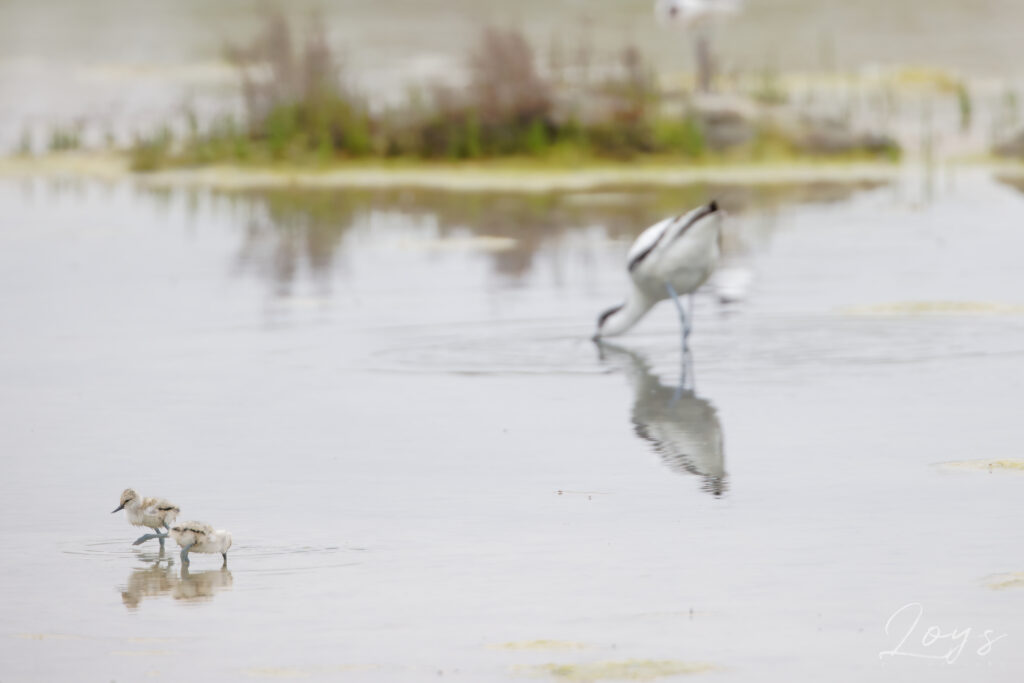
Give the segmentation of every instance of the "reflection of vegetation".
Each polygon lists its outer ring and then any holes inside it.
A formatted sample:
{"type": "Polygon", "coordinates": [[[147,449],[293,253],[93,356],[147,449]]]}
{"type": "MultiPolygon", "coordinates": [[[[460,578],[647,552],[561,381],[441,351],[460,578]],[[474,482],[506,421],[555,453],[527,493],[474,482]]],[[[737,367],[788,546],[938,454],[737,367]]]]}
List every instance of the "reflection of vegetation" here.
{"type": "Polygon", "coordinates": [[[428,216],[439,241],[465,234],[505,239],[515,247],[490,252],[497,273],[516,278],[529,271],[538,252],[574,231],[601,225],[610,238],[628,240],[662,217],[679,212],[714,197],[730,212],[772,208],[783,203],[840,200],[866,185],[821,183],[808,185],[715,186],[699,185],[670,188],[609,188],[590,192],[523,194],[446,192],[396,188],[373,190],[281,189],[231,192],[227,197],[248,211],[249,217],[240,254],[240,263],[268,277],[285,294],[303,272],[315,279],[325,279],[331,272],[348,232],[376,212],[397,212],[416,219],[428,216]]]}
{"type": "MultiPolygon", "coordinates": [[[[542,66],[533,47],[520,31],[487,27],[465,57],[469,83],[459,89],[436,84],[417,89],[404,103],[383,111],[372,111],[364,98],[345,85],[343,64],[327,44],[322,21],[313,21],[304,41],[296,45],[288,21],[279,13],[268,18],[264,31],[249,46],[228,46],[227,57],[238,69],[246,113],[244,122],[226,115],[200,126],[193,112],[187,115],[187,131],[172,145],[166,129],[137,141],[132,150],[133,169],[150,170],[167,164],[238,163],[319,163],[358,158],[470,159],[519,156],[563,159],[628,158],[638,155],[660,155],[692,160],[715,158],[743,159],[825,153],[891,159],[897,146],[890,140],[863,142],[852,137],[840,150],[805,145],[802,136],[749,112],[730,111],[740,120],[726,122],[727,134],[721,133],[721,111],[709,112],[665,96],[646,57],[636,47],[625,48],[616,58],[594,66],[591,51],[580,47],[572,61],[556,50],[542,66]],[[730,134],[739,126],[743,135],[730,134]]],[[[774,104],[785,98],[775,80],[767,77],[759,97],[774,104]]]]}

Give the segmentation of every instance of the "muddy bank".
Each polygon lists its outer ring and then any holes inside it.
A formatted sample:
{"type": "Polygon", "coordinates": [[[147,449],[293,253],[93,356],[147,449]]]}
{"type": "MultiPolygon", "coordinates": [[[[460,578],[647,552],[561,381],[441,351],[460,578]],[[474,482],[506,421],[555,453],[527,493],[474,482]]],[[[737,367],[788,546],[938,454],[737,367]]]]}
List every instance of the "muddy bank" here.
{"type": "Polygon", "coordinates": [[[123,155],[85,154],[55,154],[33,158],[10,157],[0,159],[0,177],[63,177],[111,180],[131,179],[146,187],[205,187],[217,189],[251,189],[293,187],[324,188],[374,188],[405,187],[448,190],[541,192],[583,190],[616,186],[671,186],[701,183],[737,183],[780,184],[827,181],[841,182],[890,181],[900,176],[901,166],[889,163],[835,162],[797,162],[781,164],[744,164],[688,165],[659,161],[554,168],[539,162],[499,162],[483,164],[352,164],[316,170],[292,167],[255,168],[216,166],[149,173],[133,173],[123,155]]]}

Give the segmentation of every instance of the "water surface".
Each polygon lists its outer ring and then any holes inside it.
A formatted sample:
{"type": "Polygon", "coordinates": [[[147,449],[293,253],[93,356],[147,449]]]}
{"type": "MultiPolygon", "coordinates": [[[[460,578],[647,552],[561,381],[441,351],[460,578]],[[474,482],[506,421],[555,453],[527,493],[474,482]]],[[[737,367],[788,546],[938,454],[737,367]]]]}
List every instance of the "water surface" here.
{"type": "Polygon", "coordinates": [[[1018,458],[1024,430],[1018,415],[1024,380],[1024,304],[1020,264],[1024,195],[981,174],[961,172],[925,193],[916,174],[891,187],[627,188],[563,195],[463,195],[411,191],[225,194],[139,191],[129,184],[6,182],[0,185],[1,433],[0,676],[4,681],[294,677],[310,680],[526,680],[630,672],[594,662],[629,662],[645,675],[693,670],[708,680],[964,680],[1017,680],[1024,667],[1024,591],[995,577],[1024,570],[1019,544],[1020,478],[1011,471],[954,471],[937,466],[950,461],[1018,458]],[[730,210],[729,266],[754,277],[738,303],[719,304],[713,286],[699,293],[685,387],[675,312],[663,303],[631,334],[602,349],[589,342],[595,316],[624,294],[623,257],[632,236],[656,218],[715,196],[730,210]],[[131,547],[138,531],[110,512],[124,487],[173,499],[192,518],[232,530],[236,542],[225,569],[217,556],[196,556],[184,571],[173,547],[131,547]],[[880,659],[910,626],[906,612],[884,633],[889,616],[911,602],[925,611],[909,649],[942,655],[951,648],[919,644],[927,626],[973,631],[955,664],[905,657],[880,659]],[[979,656],[984,631],[1008,635],[979,656]]]}

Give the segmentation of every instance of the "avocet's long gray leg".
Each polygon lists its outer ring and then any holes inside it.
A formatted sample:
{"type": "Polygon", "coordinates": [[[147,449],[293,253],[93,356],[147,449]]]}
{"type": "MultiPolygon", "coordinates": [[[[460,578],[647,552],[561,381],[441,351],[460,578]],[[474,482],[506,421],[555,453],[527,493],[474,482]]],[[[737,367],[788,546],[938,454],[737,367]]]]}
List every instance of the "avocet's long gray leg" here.
{"type": "Polygon", "coordinates": [[[135,540],[132,545],[135,546],[139,545],[147,541],[155,538],[160,539],[162,546],[163,540],[166,536],[156,533],[150,533],[142,536],[135,540]]]}
{"type": "Polygon", "coordinates": [[[687,337],[692,330],[695,314],[694,294],[692,291],[688,296],[688,304],[687,306],[688,310],[687,323],[688,321],[687,330],[687,337]]]}
{"type": "Polygon", "coordinates": [[[182,547],[180,555],[181,561],[184,565],[189,563],[188,554],[189,550],[194,544],[190,543],[182,547]]]}
{"type": "MultiPolygon", "coordinates": [[[[670,282],[666,282],[666,287],[669,294],[673,300],[677,308],[679,314],[682,327],[683,342],[685,348],[690,332],[690,328],[689,317],[686,313],[674,288],[670,282]]],[[[692,292],[690,296],[691,310],[692,312],[692,292]]]]}
{"type": "Polygon", "coordinates": [[[695,378],[693,372],[692,351],[685,345],[682,351],[681,356],[680,377],[678,385],[675,390],[672,398],[670,402],[670,406],[675,404],[681,398],[684,393],[693,391],[695,387],[695,378]]]}
{"type": "Polygon", "coordinates": [[[226,567],[227,565],[227,553],[225,552],[226,553],[222,553],[223,560],[223,564],[222,567],[226,567]]]}

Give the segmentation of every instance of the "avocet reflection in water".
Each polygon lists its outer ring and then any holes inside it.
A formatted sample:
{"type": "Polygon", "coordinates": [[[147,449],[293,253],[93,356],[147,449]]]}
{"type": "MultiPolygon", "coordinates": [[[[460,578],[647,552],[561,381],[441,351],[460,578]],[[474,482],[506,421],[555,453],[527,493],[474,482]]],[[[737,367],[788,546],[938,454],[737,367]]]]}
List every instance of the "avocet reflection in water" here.
{"type": "Polygon", "coordinates": [[[176,600],[188,602],[197,602],[210,600],[218,591],[232,588],[233,576],[226,566],[216,570],[190,571],[188,564],[182,564],[179,570],[175,572],[174,553],[166,553],[162,547],[159,553],[150,553],[142,556],[147,566],[134,569],[129,575],[124,584],[118,588],[121,594],[123,604],[130,609],[138,608],[143,600],[169,596],[176,600]]]}
{"type": "Polygon", "coordinates": [[[695,475],[701,478],[701,489],[719,497],[727,490],[727,475],[725,466],[723,429],[715,407],[711,402],[697,395],[695,389],[692,352],[686,350],[683,356],[679,385],[673,386],[664,384],[654,372],[647,358],[637,351],[604,341],[597,343],[601,359],[622,369],[635,391],[631,417],[635,434],[648,443],[670,469],[679,473],[695,475]]]}

